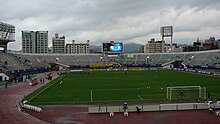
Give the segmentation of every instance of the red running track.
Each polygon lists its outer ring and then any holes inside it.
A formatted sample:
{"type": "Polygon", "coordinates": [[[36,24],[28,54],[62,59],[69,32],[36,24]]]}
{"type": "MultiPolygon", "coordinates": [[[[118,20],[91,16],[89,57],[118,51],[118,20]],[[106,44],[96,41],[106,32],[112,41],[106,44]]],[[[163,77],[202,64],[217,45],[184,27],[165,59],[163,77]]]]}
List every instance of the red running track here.
{"type": "Polygon", "coordinates": [[[43,106],[43,112],[39,113],[27,110],[27,112],[36,117],[47,122],[55,124],[220,124],[220,117],[217,117],[215,114],[211,113],[207,110],[182,111],[171,111],[151,112],[146,112],[136,113],[138,112],[129,113],[129,117],[125,117],[124,118],[123,113],[115,113],[115,117],[109,117],[109,114],[88,114],[88,108],[87,110],[88,105],[52,105],[48,106],[43,106]]]}
{"type": "MultiPolygon", "coordinates": [[[[45,124],[48,122],[45,122],[34,117],[24,112],[20,112],[16,106],[20,100],[25,96],[23,95],[28,95],[28,94],[42,86],[44,84],[38,84],[34,86],[31,86],[26,82],[22,83],[19,83],[16,85],[3,90],[0,90],[0,124],[45,124]]],[[[53,77],[58,77],[56,72],[53,72],[53,77]]],[[[49,82],[46,78],[45,80],[45,84],[49,82]]],[[[45,77],[45,75],[41,76],[44,77],[45,77]]]]}

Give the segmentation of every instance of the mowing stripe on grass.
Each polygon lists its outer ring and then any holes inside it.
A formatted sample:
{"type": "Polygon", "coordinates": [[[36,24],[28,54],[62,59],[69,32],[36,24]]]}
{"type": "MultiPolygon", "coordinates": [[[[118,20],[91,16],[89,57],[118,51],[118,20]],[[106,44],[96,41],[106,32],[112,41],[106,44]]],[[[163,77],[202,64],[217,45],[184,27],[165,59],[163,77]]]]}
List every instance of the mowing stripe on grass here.
{"type": "Polygon", "coordinates": [[[93,91],[91,89],[91,103],[93,100],[93,95],[92,97],[93,93],[92,95],[93,91]]]}
{"type": "MultiPolygon", "coordinates": [[[[75,101],[63,101],[51,102],[47,101],[49,102],[33,102],[31,103],[38,104],[66,104],[70,103],[74,104],[78,104],[78,102],[82,103],[85,102],[83,103],[88,103],[92,102],[90,100],[88,101],[79,101],[81,100],[77,101],[73,102],[75,101]]],[[[129,102],[133,102],[141,100],[139,98],[137,99],[124,99],[118,100],[120,99],[115,100],[117,99],[113,100],[115,99],[103,100],[93,100],[93,102],[126,102],[124,101],[129,102]]],[[[159,100],[161,100],[161,98],[157,98],[153,99],[144,99],[144,101],[159,100]]]]}
{"type": "Polygon", "coordinates": [[[140,95],[136,95],[142,100],[144,100],[140,95]]]}
{"type": "Polygon", "coordinates": [[[141,87],[137,88],[123,88],[109,89],[93,89],[98,91],[102,91],[111,90],[109,91],[120,90],[118,91],[123,90],[134,90],[147,89],[144,87],[141,87]]]}
{"type": "MultiPolygon", "coordinates": [[[[139,98],[137,99],[126,99],[118,100],[120,99],[115,100],[111,99],[113,100],[95,100],[92,102],[127,102],[131,101],[129,102],[133,101],[136,102],[134,101],[138,101],[141,99],[139,98]]],[[[153,99],[144,99],[144,101],[158,100],[161,100],[161,98],[157,98],[153,99]]]]}

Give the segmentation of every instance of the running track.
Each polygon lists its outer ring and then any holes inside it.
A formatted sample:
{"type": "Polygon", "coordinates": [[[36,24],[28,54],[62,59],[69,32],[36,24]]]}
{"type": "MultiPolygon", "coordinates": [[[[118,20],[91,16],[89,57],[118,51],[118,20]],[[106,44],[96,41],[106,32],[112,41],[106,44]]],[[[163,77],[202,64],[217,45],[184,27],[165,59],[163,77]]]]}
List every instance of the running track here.
{"type": "MultiPolygon", "coordinates": [[[[22,83],[19,83],[15,86],[10,87],[4,90],[0,90],[0,124],[47,124],[47,123],[32,116],[26,113],[22,112],[20,112],[16,106],[16,105],[18,102],[20,100],[26,95],[37,89],[43,85],[41,84],[39,84],[35,86],[28,86],[30,85],[26,82],[22,83]]],[[[57,77],[57,76],[56,72],[53,72],[53,77],[57,77]]],[[[49,82],[47,81],[49,80],[45,79],[45,84],[49,82]]],[[[41,77],[45,77],[45,75],[44,75],[41,77]]]]}

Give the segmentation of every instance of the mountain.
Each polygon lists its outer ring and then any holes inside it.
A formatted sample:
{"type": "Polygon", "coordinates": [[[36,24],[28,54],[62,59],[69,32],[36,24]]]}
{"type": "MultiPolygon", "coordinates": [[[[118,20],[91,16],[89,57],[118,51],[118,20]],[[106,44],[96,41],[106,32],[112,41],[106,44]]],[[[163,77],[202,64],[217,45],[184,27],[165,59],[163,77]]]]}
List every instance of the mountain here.
{"type": "MultiPolygon", "coordinates": [[[[132,43],[128,43],[130,44],[125,44],[123,45],[124,49],[123,47],[123,52],[128,53],[139,53],[140,47],[141,46],[143,45],[132,43]]],[[[101,46],[94,45],[90,45],[90,48],[91,52],[101,52],[101,46]]]]}
{"type": "Polygon", "coordinates": [[[124,44],[124,48],[123,52],[128,53],[139,53],[140,49],[140,45],[141,46],[143,45],[132,43],[128,43],[130,44],[124,44]]]}
{"type": "Polygon", "coordinates": [[[101,46],[94,45],[90,45],[90,52],[93,53],[101,52],[101,46]]]}

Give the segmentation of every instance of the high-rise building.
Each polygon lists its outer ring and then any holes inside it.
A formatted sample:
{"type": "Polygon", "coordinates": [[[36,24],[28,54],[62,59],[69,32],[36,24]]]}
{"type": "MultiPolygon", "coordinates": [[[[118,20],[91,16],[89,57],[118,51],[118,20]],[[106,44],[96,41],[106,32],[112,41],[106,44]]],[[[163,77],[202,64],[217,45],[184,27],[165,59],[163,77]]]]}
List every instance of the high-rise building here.
{"type": "Polygon", "coordinates": [[[56,32],[55,37],[52,38],[52,52],[55,53],[65,53],[65,36],[59,37],[58,32],[57,34],[56,32]]]}
{"type": "Polygon", "coordinates": [[[170,45],[166,45],[164,41],[155,41],[155,39],[153,38],[149,41],[148,42],[144,47],[144,53],[160,53],[169,52],[171,50],[171,46],[170,45]]]}
{"type": "Polygon", "coordinates": [[[23,53],[48,53],[48,31],[22,31],[22,49],[23,53]]]}
{"type": "Polygon", "coordinates": [[[80,43],[76,44],[74,39],[72,42],[72,44],[66,44],[66,53],[71,54],[83,54],[90,53],[89,42],[89,40],[86,41],[86,43],[80,43]]]}

